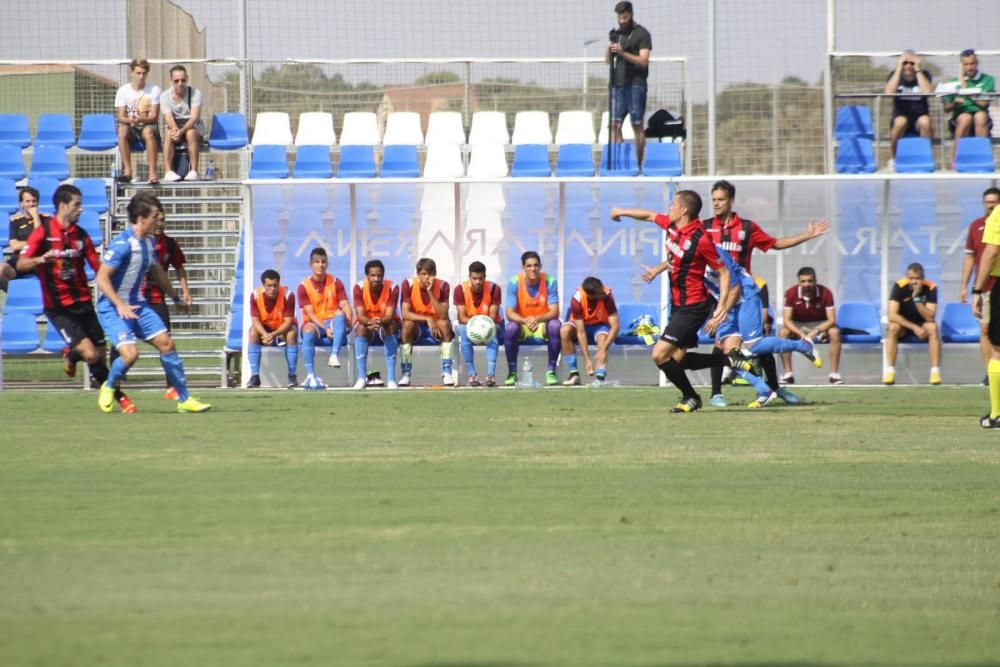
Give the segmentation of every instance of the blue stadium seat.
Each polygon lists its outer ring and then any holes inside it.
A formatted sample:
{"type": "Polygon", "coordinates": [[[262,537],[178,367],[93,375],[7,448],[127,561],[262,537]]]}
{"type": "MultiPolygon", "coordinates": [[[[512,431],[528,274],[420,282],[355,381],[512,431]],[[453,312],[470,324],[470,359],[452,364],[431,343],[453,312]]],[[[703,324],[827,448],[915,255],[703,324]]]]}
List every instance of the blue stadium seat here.
{"type": "Polygon", "coordinates": [[[60,354],[67,345],[57,330],[55,329],[50,321],[47,323],[45,336],[42,343],[42,349],[46,352],[54,354],[60,354]]]}
{"type": "Polygon", "coordinates": [[[33,352],[39,348],[39,335],[35,315],[23,312],[7,313],[4,318],[2,330],[3,331],[2,350],[4,355],[17,354],[25,354],[33,352]]]}
{"type": "Polygon", "coordinates": [[[95,245],[101,245],[104,240],[103,226],[99,215],[96,211],[90,210],[83,210],[78,220],[77,225],[86,231],[95,245]]]}
{"type": "Polygon", "coordinates": [[[13,146],[19,150],[28,147],[31,142],[29,133],[28,122],[26,115],[18,113],[11,114],[0,114],[0,144],[13,146]]]}
{"type": "Polygon", "coordinates": [[[515,146],[515,150],[511,172],[511,177],[548,177],[552,175],[552,171],[548,155],[548,149],[546,145],[536,144],[524,144],[515,146]]]}
{"type": "Polygon", "coordinates": [[[980,338],[980,323],[974,316],[968,304],[950,303],[945,305],[941,322],[941,329],[942,341],[950,343],[977,343],[980,338]]]}
{"type": "Polygon", "coordinates": [[[963,137],[958,140],[955,158],[955,170],[961,173],[992,173],[997,169],[993,158],[991,141],[990,137],[963,137]]]}
{"type": "Polygon", "coordinates": [[[115,120],[112,114],[86,114],[82,118],[78,147],[88,151],[104,151],[117,147],[117,134],[115,120]]]}
{"type": "Polygon", "coordinates": [[[836,321],[842,333],[842,342],[847,343],[867,343],[878,344],[881,339],[881,325],[877,308],[874,304],[857,302],[844,302],[838,309],[836,321]],[[850,329],[867,332],[865,333],[849,333],[850,329]]]}
{"type": "Polygon", "coordinates": [[[603,145],[599,169],[600,176],[637,176],[639,172],[639,167],[636,160],[635,145],[627,143],[611,144],[611,161],[609,167],[608,154],[608,145],[603,145]]]}
{"type": "Polygon", "coordinates": [[[321,145],[303,145],[297,147],[293,178],[319,178],[323,179],[332,178],[333,170],[329,146],[321,145]]]}
{"type": "Polygon", "coordinates": [[[863,138],[872,140],[874,136],[871,111],[868,106],[846,106],[838,109],[836,119],[834,133],[835,138],[839,140],[854,138],[863,138]]]}
{"type": "Polygon", "coordinates": [[[382,178],[414,178],[420,176],[420,169],[417,157],[417,147],[413,145],[386,145],[384,149],[381,173],[382,178]]]}
{"type": "Polygon", "coordinates": [[[61,180],[69,178],[70,170],[66,149],[64,146],[43,144],[35,146],[30,173],[32,177],[49,177],[61,180]]]}
{"type": "Polygon", "coordinates": [[[76,143],[75,133],[71,116],[67,114],[40,114],[34,141],[35,145],[45,144],[62,146],[67,149],[76,143]]]}
{"type": "MultiPolygon", "coordinates": [[[[18,198],[18,194],[15,181],[9,178],[0,178],[0,216],[14,212],[19,207],[18,198]]],[[[6,234],[7,230],[7,226],[0,220],[0,227],[3,228],[2,233],[6,234]]]]}
{"type": "Polygon", "coordinates": [[[41,177],[32,175],[28,180],[28,186],[32,187],[39,191],[39,211],[51,215],[55,213],[55,208],[52,199],[54,193],[60,184],[58,179],[47,177],[41,177]]]}
{"type": "Polygon", "coordinates": [[[337,172],[337,178],[375,178],[376,170],[373,147],[366,145],[341,145],[340,150],[340,159],[337,172]]]}
{"type": "Polygon", "coordinates": [[[905,137],[898,140],[895,161],[895,172],[900,173],[933,173],[935,168],[930,139],[919,137],[905,137]]]}
{"type": "Polygon", "coordinates": [[[212,149],[219,150],[235,150],[245,147],[249,142],[249,134],[245,117],[239,113],[216,113],[213,118],[209,139],[209,144],[212,149]]]}
{"type": "Polygon", "coordinates": [[[108,210],[109,204],[107,187],[104,179],[98,178],[79,178],[74,181],[74,185],[80,189],[82,194],[82,206],[85,211],[92,211],[98,214],[103,214],[108,210]]]}
{"type": "Polygon", "coordinates": [[[682,175],[682,168],[680,152],[680,144],[676,143],[647,142],[645,148],[645,154],[642,172],[644,176],[670,177],[682,175]]]}
{"type": "Polygon", "coordinates": [[[615,344],[622,345],[645,345],[645,341],[641,337],[632,335],[629,333],[632,329],[632,323],[640,317],[644,315],[650,316],[655,324],[659,327],[658,307],[652,304],[617,303],[619,317],[620,329],[619,333],[615,340],[615,344]]]}
{"type": "Polygon", "coordinates": [[[0,178],[5,178],[17,180],[23,179],[25,175],[24,162],[21,149],[13,144],[0,144],[0,178]]]}
{"type": "Polygon", "coordinates": [[[4,309],[5,316],[17,313],[27,313],[33,316],[41,315],[43,311],[43,305],[41,287],[37,278],[30,276],[8,282],[8,297],[4,309]]]}
{"type": "Polygon", "coordinates": [[[286,150],[286,146],[274,145],[257,145],[253,149],[249,174],[249,178],[254,179],[277,178],[287,178],[289,173],[286,150]]]}
{"type": "Polygon", "coordinates": [[[872,140],[864,138],[846,138],[839,140],[835,166],[837,173],[853,174],[864,173],[873,173],[877,170],[873,153],[872,140]]]}
{"type": "Polygon", "coordinates": [[[556,176],[571,177],[593,177],[595,173],[592,146],[588,144],[565,144],[559,146],[556,168],[556,176]]]}

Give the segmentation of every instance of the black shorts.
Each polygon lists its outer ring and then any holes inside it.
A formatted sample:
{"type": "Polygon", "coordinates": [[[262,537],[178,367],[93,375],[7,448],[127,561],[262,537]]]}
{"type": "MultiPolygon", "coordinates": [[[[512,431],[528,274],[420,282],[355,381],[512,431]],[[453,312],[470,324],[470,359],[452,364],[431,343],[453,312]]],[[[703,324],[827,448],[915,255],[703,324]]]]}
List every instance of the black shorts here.
{"type": "Polygon", "coordinates": [[[988,316],[987,334],[989,341],[993,346],[1000,346],[1000,278],[994,282],[993,286],[988,294],[988,304],[984,304],[984,308],[989,308],[985,314],[988,316]]]}
{"type": "Polygon", "coordinates": [[[698,346],[698,330],[710,315],[715,305],[711,300],[701,303],[689,306],[680,306],[672,308],[668,322],[659,339],[685,349],[698,346]]]}
{"type": "MultiPolygon", "coordinates": [[[[948,126],[950,134],[954,137],[956,126],[956,117],[953,117],[948,120],[948,126]]],[[[987,112],[987,129],[990,134],[992,133],[993,121],[989,115],[988,110],[983,110],[987,112]]],[[[970,136],[974,136],[974,130],[968,135],[970,136]]]]}
{"type": "Polygon", "coordinates": [[[88,337],[96,347],[106,346],[105,336],[92,303],[86,302],[63,308],[45,309],[45,314],[49,321],[69,347],[73,348],[88,337]]]}
{"type": "Polygon", "coordinates": [[[894,124],[897,117],[904,117],[907,121],[907,125],[903,136],[915,136],[918,134],[917,129],[917,122],[920,117],[926,115],[929,117],[929,113],[905,113],[901,114],[894,114],[890,122],[890,130],[894,124]]]}
{"type": "Polygon", "coordinates": [[[169,334],[171,328],[171,324],[168,305],[165,303],[153,303],[147,302],[146,306],[158,314],[169,334]]]}

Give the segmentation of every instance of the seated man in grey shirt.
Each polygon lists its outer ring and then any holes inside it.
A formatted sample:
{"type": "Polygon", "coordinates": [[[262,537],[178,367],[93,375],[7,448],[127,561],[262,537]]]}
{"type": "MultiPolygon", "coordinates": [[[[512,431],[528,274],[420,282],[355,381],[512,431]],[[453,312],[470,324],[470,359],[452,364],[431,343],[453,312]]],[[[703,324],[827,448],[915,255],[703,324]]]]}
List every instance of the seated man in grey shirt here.
{"type": "Polygon", "coordinates": [[[165,172],[164,181],[173,182],[181,180],[194,181],[199,179],[198,166],[200,145],[205,133],[205,126],[201,119],[202,99],[201,92],[188,84],[188,73],[182,65],[174,65],[170,71],[170,88],[162,93],[160,100],[160,112],[164,120],[163,147],[164,166],[165,172]],[[187,174],[183,177],[174,171],[173,164],[176,145],[183,143],[188,147],[189,167],[187,174]]]}

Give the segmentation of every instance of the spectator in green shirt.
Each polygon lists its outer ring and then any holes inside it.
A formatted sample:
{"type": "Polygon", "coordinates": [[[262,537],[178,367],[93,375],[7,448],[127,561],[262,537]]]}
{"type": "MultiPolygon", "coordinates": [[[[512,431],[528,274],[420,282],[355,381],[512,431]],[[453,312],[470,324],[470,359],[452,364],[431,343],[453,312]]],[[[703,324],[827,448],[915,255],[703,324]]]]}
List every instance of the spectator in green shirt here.
{"type": "MultiPolygon", "coordinates": [[[[961,63],[958,77],[955,81],[958,92],[972,88],[978,89],[978,94],[966,95],[950,95],[943,97],[943,109],[952,114],[948,124],[955,138],[955,151],[959,139],[973,134],[978,137],[989,137],[992,124],[988,111],[990,98],[987,94],[995,92],[995,82],[993,77],[978,70],[978,58],[974,50],[966,49],[959,54],[961,63]]],[[[955,155],[953,150],[953,166],[955,155]]]]}

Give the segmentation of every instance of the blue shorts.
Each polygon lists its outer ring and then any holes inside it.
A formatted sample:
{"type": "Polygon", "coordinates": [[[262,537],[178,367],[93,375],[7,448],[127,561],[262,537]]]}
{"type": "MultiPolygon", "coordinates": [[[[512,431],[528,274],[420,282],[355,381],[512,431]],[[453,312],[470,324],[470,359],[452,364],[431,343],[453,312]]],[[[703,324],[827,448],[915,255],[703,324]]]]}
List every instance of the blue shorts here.
{"type": "Polygon", "coordinates": [[[740,303],[728,312],[725,319],[716,331],[715,338],[716,342],[720,342],[729,337],[740,335],[740,330],[738,318],[740,303]]]}
{"type": "Polygon", "coordinates": [[[607,323],[596,323],[598,324],[585,325],[585,330],[588,344],[596,344],[596,336],[601,333],[610,334],[610,325],[607,323]]]}
{"type": "Polygon", "coordinates": [[[614,88],[612,116],[613,120],[620,122],[624,121],[625,116],[629,115],[633,126],[641,126],[644,122],[647,94],[647,87],[641,84],[614,88]]]}
{"type": "Polygon", "coordinates": [[[749,345],[759,340],[764,337],[763,309],[759,298],[751,298],[738,305],[738,313],[739,331],[745,344],[749,345]]]}
{"type": "Polygon", "coordinates": [[[116,348],[126,344],[135,344],[137,340],[150,341],[161,333],[168,332],[167,328],[157,313],[151,308],[144,304],[135,311],[138,319],[123,320],[109,300],[102,300],[98,309],[98,318],[108,341],[116,348]]]}

